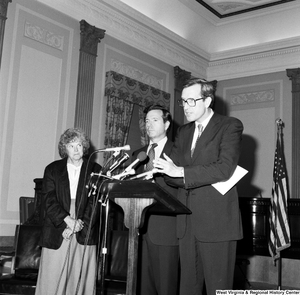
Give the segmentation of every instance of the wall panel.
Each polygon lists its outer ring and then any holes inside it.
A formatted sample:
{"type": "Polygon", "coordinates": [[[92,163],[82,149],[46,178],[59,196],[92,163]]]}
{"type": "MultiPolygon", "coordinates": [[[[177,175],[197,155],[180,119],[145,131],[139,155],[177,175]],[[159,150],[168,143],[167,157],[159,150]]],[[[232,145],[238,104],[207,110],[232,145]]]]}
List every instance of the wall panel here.
{"type": "Polygon", "coordinates": [[[0,225],[1,235],[13,235],[15,226],[19,221],[19,196],[34,196],[34,184],[33,179],[42,177],[45,166],[54,160],[59,158],[57,149],[57,145],[60,134],[67,128],[74,125],[79,48],[79,23],[35,1],[27,1],[14,1],[9,8],[5,37],[8,42],[4,44],[3,57],[6,61],[1,69],[1,85],[5,85],[1,90],[1,125],[0,182],[0,225]]]}
{"type": "Polygon", "coordinates": [[[284,135],[285,151],[288,173],[291,171],[291,161],[290,157],[291,151],[291,140],[289,127],[291,123],[291,118],[289,114],[291,103],[286,95],[289,89],[285,89],[287,80],[283,73],[266,75],[256,76],[225,81],[219,81],[217,94],[222,100],[228,115],[239,118],[243,122],[244,126],[242,149],[242,153],[240,159],[240,165],[250,172],[242,179],[238,185],[240,196],[257,197],[270,197],[272,186],[273,171],[277,126],[275,122],[277,118],[281,118],[285,124],[283,131],[284,135]]]}
{"type": "MultiPolygon", "coordinates": [[[[291,86],[285,72],[276,73],[221,81],[218,82],[218,88],[217,95],[227,114],[238,118],[244,123],[243,144],[242,153],[239,164],[250,171],[237,185],[240,196],[271,198],[274,159],[277,131],[276,119],[281,118],[284,123],[283,133],[284,135],[284,153],[286,161],[289,187],[291,185],[292,147],[292,101],[291,86]]],[[[245,273],[249,281],[263,282],[276,285],[278,282],[278,266],[274,266],[272,258],[257,255],[248,257],[250,264],[245,268],[245,273]]],[[[299,288],[299,281],[296,277],[299,269],[299,260],[283,259],[282,264],[282,286],[286,286],[299,288]]]]}

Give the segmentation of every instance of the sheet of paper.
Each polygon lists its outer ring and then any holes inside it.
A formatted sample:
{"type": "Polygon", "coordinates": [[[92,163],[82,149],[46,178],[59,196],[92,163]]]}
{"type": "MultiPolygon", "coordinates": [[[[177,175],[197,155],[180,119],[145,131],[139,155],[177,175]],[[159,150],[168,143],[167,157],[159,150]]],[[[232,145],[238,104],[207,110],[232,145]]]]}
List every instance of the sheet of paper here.
{"type": "Polygon", "coordinates": [[[237,166],[231,178],[226,181],[220,182],[211,185],[216,189],[223,195],[229,191],[238,181],[248,173],[248,171],[240,166],[237,166]]]}

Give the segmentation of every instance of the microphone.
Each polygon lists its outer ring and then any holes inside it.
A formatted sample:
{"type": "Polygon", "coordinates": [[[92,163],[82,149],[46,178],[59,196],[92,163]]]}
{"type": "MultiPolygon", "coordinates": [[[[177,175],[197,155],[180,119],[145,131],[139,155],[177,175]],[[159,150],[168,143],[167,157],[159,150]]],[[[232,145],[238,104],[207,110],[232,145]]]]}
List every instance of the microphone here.
{"type": "Polygon", "coordinates": [[[99,175],[97,173],[93,172],[91,172],[89,178],[88,182],[87,182],[86,186],[87,190],[91,185],[92,188],[93,184],[92,181],[93,181],[93,177],[99,175]]]}
{"type": "Polygon", "coordinates": [[[135,176],[130,178],[130,180],[132,180],[145,177],[152,177],[153,175],[154,174],[158,172],[158,170],[154,168],[155,169],[149,170],[151,171],[144,172],[135,176]]]}
{"type": "Polygon", "coordinates": [[[135,170],[133,168],[138,162],[143,161],[147,158],[147,154],[143,151],[141,151],[138,155],[136,160],[129,165],[123,172],[117,175],[112,176],[112,178],[116,179],[120,179],[128,175],[133,175],[135,174],[135,170]]]}
{"type": "Polygon", "coordinates": [[[132,169],[126,172],[124,171],[121,173],[120,174],[111,176],[112,180],[113,179],[121,180],[119,179],[123,178],[128,175],[134,175],[135,173],[135,171],[136,170],[132,169]]]}
{"type": "Polygon", "coordinates": [[[116,152],[114,151],[128,150],[126,151],[130,150],[130,145],[124,145],[126,146],[118,147],[113,147],[101,149],[96,150],[99,152],[110,152],[112,151],[116,152]]]}
{"type": "Polygon", "coordinates": [[[143,151],[141,151],[138,155],[136,160],[129,165],[124,171],[123,173],[126,173],[130,171],[138,162],[142,162],[143,161],[147,158],[147,154],[143,151]]]}
{"type": "Polygon", "coordinates": [[[116,160],[117,161],[113,163],[108,170],[107,173],[110,173],[118,167],[124,162],[129,159],[129,155],[126,153],[124,153],[122,157],[120,157],[116,160]]]}

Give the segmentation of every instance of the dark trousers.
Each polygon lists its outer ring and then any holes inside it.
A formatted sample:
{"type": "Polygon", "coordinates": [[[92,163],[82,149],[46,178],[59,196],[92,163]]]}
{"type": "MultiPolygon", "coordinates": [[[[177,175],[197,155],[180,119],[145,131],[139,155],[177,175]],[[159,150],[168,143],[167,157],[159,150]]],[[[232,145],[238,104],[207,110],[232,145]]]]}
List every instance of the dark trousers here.
{"type": "Polygon", "coordinates": [[[236,241],[212,242],[204,242],[198,241],[191,231],[190,223],[184,237],[179,240],[180,257],[181,265],[180,295],[198,295],[203,294],[203,288],[205,283],[207,295],[215,295],[217,290],[228,290],[232,289],[233,285],[234,272],[236,255],[236,241]]]}
{"type": "Polygon", "coordinates": [[[139,287],[138,294],[143,295],[177,295],[179,290],[178,291],[179,275],[179,246],[164,246],[153,244],[146,233],[143,237],[142,243],[140,244],[141,250],[141,257],[139,257],[141,263],[140,268],[141,269],[139,287]]]}

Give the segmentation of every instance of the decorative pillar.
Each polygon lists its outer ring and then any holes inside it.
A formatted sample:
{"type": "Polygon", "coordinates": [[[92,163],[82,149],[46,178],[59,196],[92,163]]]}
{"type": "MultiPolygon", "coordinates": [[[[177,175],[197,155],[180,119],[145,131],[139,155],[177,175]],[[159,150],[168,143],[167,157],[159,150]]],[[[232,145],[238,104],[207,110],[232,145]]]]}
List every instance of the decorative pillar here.
{"type": "Polygon", "coordinates": [[[184,121],[184,113],[182,107],[179,107],[177,101],[182,98],[181,97],[183,86],[187,80],[191,78],[191,73],[181,69],[179,66],[175,66],[174,69],[175,86],[174,93],[174,111],[172,131],[171,133],[173,137],[172,139],[174,140],[176,135],[177,129],[179,126],[183,125],[184,121]]]}
{"type": "Polygon", "coordinates": [[[292,191],[291,198],[300,198],[300,68],[295,69],[286,69],[287,75],[292,82],[292,191]]]}
{"type": "Polygon", "coordinates": [[[5,28],[5,24],[7,17],[7,13],[8,3],[12,1],[13,0],[0,0],[0,70],[1,68],[2,53],[3,47],[4,34],[5,28]]]}
{"type": "Polygon", "coordinates": [[[78,77],[77,96],[76,100],[75,123],[75,127],[79,127],[83,129],[89,137],[91,135],[93,105],[94,93],[95,75],[97,52],[98,43],[104,38],[105,34],[105,30],[99,29],[95,27],[88,24],[85,20],[81,20],[80,23],[81,38],[80,43],[80,47],[79,68],[78,77]]]}

